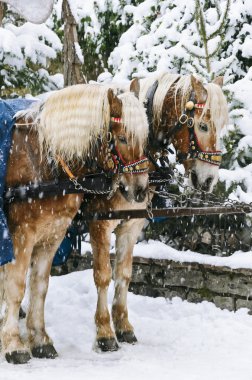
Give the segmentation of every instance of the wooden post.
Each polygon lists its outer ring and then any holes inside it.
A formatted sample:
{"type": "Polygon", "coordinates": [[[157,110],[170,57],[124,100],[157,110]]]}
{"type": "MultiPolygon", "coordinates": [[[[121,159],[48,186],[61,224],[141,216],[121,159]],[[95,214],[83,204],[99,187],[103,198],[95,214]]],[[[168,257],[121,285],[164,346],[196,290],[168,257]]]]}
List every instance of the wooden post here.
{"type": "Polygon", "coordinates": [[[81,70],[81,65],[82,63],[79,58],[76,52],[75,44],[78,43],[77,29],[77,25],[76,21],[73,16],[69,5],[68,0],[63,0],[62,9],[62,16],[64,20],[64,87],[76,84],[86,83],[85,78],[81,70]]]}
{"type": "Polygon", "coordinates": [[[4,16],[5,11],[5,7],[4,3],[0,2],[0,27],[2,27],[2,23],[4,16]]]}

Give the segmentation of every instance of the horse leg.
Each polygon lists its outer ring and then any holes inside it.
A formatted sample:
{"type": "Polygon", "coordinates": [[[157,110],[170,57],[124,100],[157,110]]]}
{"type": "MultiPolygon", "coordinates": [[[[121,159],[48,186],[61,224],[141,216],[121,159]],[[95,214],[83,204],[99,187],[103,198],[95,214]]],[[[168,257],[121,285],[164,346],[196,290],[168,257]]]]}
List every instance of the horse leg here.
{"type": "Polygon", "coordinates": [[[33,357],[42,358],[51,358],[53,359],[58,356],[57,352],[54,347],[51,339],[48,335],[45,329],[44,312],[44,305],[47,292],[51,267],[54,255],[62,239],[58,239],[56,243],[51,244],[47,243],[38,245],[34,247],[31,264],[30,283],[30,294],[29,305],[27,315],[27,328],[30,347],[33,357]]]}
{"type": "Polygon", "coordinates": [[[110,252],[109,254],[111,233],[113,230],[113,222],[105,221],[99,222],[91,222],[89,227],[90,237],[93,252],[94,264],[93,262],[94,274],[94,280],[96,285],[98,297],[95,317],[96,329],[96,345],[103,351],[115,351],[119,348],[114,333],[111,328],[110,321],[110,316],[107,301],[107,292],[112,276],[112,272],[110,262],[110,252]]]}
{"type": "Polygon", "coordinates": [[[30,360],[30,354],[28,349],[21,340],[19,328],[19,313],[20,307],[24,294],[25,290],[26,276],[29,265],[34,243],[34,233],[27,226],[21,227],[21,226],[13,233],[13,243],[14,247],[15,261],[9,264],[6,264],[4,268],[4,287],[6,307],[6,311],[3,323],[2,334],[2,349],[8,362],[16,364],[23,364],[30,360]]]}
{"type": "Polygon", "coordinates": [[[124,342],[133,344],[137,342],[134,332],[134,330],[128,319],[127,298],[128,289],[132,273],[132,264],[133,248],[142,229],[144,224],[144,220],[131,220],[123,223],[116,228],[116,257],[114,270],[115,292],[112,309],[112,316],[117,338],[119,342],[124,342]]]}

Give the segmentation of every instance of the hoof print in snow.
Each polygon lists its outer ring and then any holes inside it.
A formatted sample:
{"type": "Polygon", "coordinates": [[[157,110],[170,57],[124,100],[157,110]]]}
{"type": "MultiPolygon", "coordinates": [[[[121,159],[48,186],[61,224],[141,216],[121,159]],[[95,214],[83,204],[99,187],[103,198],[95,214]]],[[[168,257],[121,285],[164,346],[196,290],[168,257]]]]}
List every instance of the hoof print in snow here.
{"type": "Polygon", "coordinates": [[[8,363],[15,364],[26,364],[31,358],[29,352],[25,351],[13,351],[13,352],[5,354],[5,357],[8,363]]]}
{"type": "Polygon", "coordinates": [[[116,334],[118,342],[123,343],[135,344],[137,343],[137,339],[133,331],[126,331],[122,332],[118,331],[120,332],[116,332],[116,334]]]}
{"type": "Polygon", "coordinates": [[[31,350],[32,352],[33,357],[37,358],[41,358],[54,359],[59,356],[57,352],[52,344],[48,344],[46,345],[35,347],[31,350]]]}
{"type": "Polygon", "coordinates": [[[99,338],[96,343],[98,349],[99,348],[101,351],[106,352],[111,352],[116,351],[120,348],[119,347],[115,338],[99,338]]]}

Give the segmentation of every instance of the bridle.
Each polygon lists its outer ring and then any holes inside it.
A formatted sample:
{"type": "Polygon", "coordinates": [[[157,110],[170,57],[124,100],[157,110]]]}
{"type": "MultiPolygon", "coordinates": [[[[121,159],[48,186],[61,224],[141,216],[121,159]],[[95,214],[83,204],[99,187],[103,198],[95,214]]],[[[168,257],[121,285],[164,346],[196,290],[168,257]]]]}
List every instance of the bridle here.
{"type": "Polygon", "coordinates": [[[128,162],[123,158],[123,156],[118,149],[116,145],[113,137],[112,128],[112,122],[117,123],[122,123],[122,118],[116,118],[112,117],[109,129],[108,136],[107,160],[107,164],[110,174],[136,174],[147,173],[149,169],[148,164],[149,160],[146,156],[142,156],[140,159],[128,162]]]}
{"type": "Polygon", "coordinates": [[[222,157],[222,152],[218,150],[214,151],[204,151],[201,147],[195,132],[195,126],[194,117],[195,109],[200,109],[201,111],[205,107],[205,103],[198,103],[194,100],[195,98],[193,91],[190,98],[190,100],[186,103],[184,112],[180,116],[178,121],[175,126],[173,133],[179,131],[186,123],[189,133],[189,144],[187,153],[178,152],[177,156],[178,162],[182,162],[186,160],[193,159],[198,159],[200,160],[216,166],[220,166],[222,157]]]}
{"type": "MultiPolygon", "coordinates": [[[[203,110],[205,103],[197,103],[194,91],[191,92],[189,101],[185,104],[185,108],[175,124],[164,137],[163,141],[158,141],[158,139],[153,137],[155,136],[153,126],[153,99],[158,86],[158,81],[155,81],[152,86],[148,90],[146,96],[146,106],[150,132],[149,133],[149,143],[156,149],[158,158],[160,157],[167,162],[166,156],[169,150],[168,146],[172,137],[186,124],[189,132],[189,140],[187,153],[177,152],[177,161],[181,163],[184,161],[191,159],[198,159],[200,160],[216,166],[220,166],[222,157],[222,151],[204,151],[201,147],[195,132],[195,128],[194,117],[195,109],[199,109],[203,110]]],[[[147,155],[151,162],[153,162],[153,158],[149,151],[148,151],[147,155]]]]}

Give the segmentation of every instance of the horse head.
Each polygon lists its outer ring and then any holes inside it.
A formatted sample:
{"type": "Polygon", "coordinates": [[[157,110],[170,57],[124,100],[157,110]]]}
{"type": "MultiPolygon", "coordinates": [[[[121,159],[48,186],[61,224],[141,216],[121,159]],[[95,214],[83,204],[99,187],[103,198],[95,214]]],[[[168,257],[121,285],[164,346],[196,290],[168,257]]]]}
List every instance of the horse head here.
{"type": "Polygon", "coordinates": [[[108,166],[112,167],[117,176],[119,184],[119,189],[124,198],[129,201],[143,202],[148,192],[148,161],[144,154],[144,149],[146,144],[148,132],[148,126],[144,108],[137,98],[132,92],[126,92],[116,97],[112,89],[109,89],[108,96],[110,107],[110,113],[111,117],[110,126],[110,146],[106,161],[108,166]]]}
{"type": "Polygon", "coordinates": [[[221,161],[220,134],[222,128],[227,121],[227,104],[221,89],[222,83],[222,78],[216,78],[213,83],[210,83],[205,86],[197,79],[191,75],[191,90],[189,93],[189,100],[182,106],[184,110],[179,117],[179,123],[181,127],[175,135],[175,144],[178,153],[178,157],[183,163],[186,171],[189,175],[190,184],[196,189],[200,189],[208,192],[212,191],[218,180],[218,171],[221,161]]]}
{"type": "Polygon", "coordinates": [[[227,104],[221,89],[222,82],[222,78],[216,78],[215,81],[204,86],[201,81],[193,76],[183,76],[165,73],[161,75],[148,78],[141,81],[141,86],[140,97],[146,104],[148,120],[149,120],[149,142],[148,147],[152,152],[162,156],[167,150],[169,144],[173,143],[177,153],[177,158],[179,162],[183,163],[187,174],[189,174],[190,183],[194,188],[206,191],[211,192],[218,179],[218,171],[221,161],[220,138],[220,133],[222,128],[227,122],[227,104]]]}

